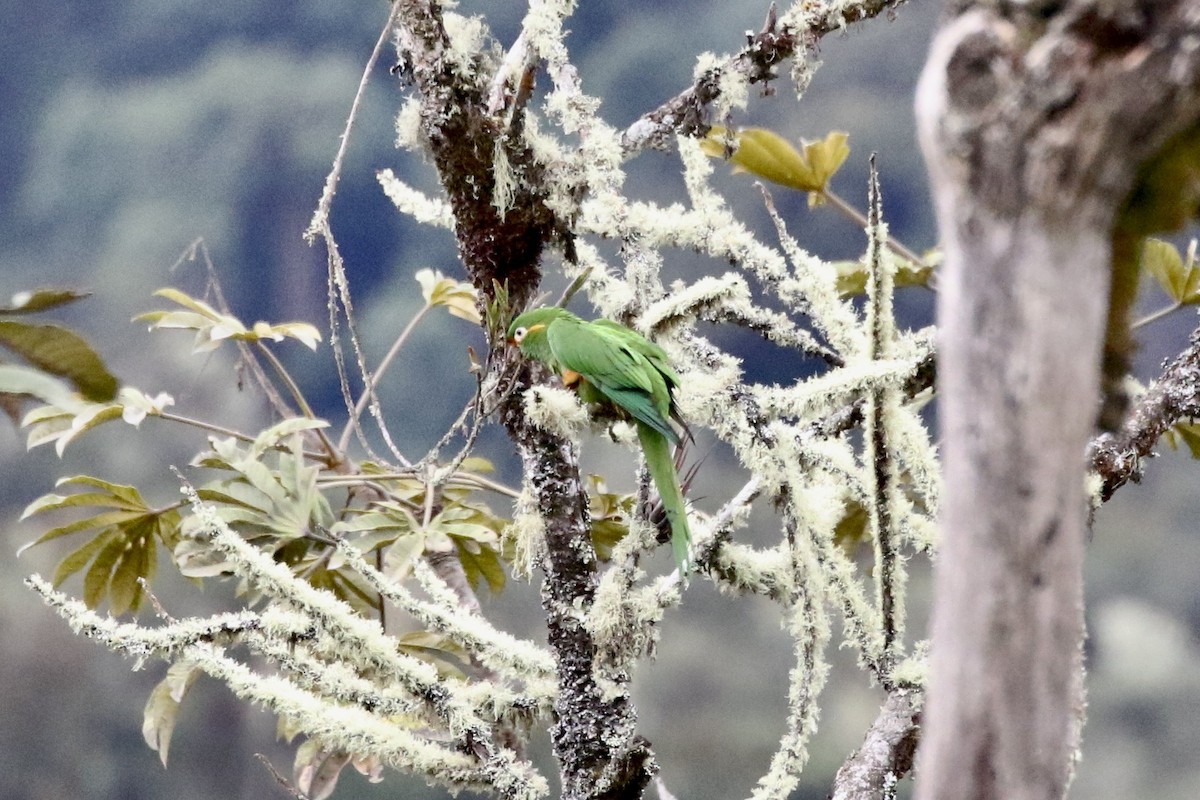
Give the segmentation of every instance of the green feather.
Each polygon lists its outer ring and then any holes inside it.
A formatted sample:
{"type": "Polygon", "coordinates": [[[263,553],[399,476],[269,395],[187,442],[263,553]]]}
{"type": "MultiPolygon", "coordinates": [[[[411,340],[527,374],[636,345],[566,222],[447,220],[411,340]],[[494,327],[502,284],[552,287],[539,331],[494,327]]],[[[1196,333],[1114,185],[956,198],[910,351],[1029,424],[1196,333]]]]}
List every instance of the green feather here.
{"type": "Polygon", "coordinates": [[[690,553],[690,531],[688,525],[685,505],[667,438],[655,430],[639,423],[637,430],[647,466],[657,488],[671,527],[671,543],[674,556],[680,575],[686,578],[691,568],[690,553]]]}
{"type": "Polygon", "coordinates": [[[603,402],[619,409],[634,420],[650,473],[661,497],[671,525],[673,550],[682,575],[687,575],[690,537],[683,498],[670,450],[672,444],[680,444],[681,436],[671,425],[671,419],[682,422],[673,394],[680,381],[662,348],[631,329],[610,320],[587,322],[560,307],[543,307],[520,314],[508,328],[508,340],[518,345],[526,356],[541,361],[558,373],[575,372],[582,378],[577,385],[582,400],[590,404],[603,402]]]}

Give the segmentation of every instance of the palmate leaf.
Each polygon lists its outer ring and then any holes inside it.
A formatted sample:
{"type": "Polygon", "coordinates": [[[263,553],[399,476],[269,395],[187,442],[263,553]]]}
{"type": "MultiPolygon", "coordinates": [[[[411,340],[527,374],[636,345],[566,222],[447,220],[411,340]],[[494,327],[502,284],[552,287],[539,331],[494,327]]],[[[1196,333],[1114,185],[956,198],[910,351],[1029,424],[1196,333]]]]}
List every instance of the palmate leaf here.
{"type": "Polygon", "coordinates": [[[1173,300],[1181,305],[1190,305],[1200,303],[1200,267],[1196,259],[1196,240],[1192,241],[1185,259],[1171,243],[1149,237],[1143,244],[1140,257],[1141,266],[1154,277],[1162,288],[1173,300]]]}
{"type": "Polygon", "coordinates": [[[456,550],[467,578],[472,587],[479,588],[485,581],[492,592],[498,593],[504,589],[507,575],[499,553],[499,534],[505,523],[490,514],[485,507],[458,503],[449,504],[431,520],[426,532],[426,549],[445,550],[447,542],[456,550]]]}
{"type": "Polygon", "coordinates": [[[629,533],[629,523],[636,501],[636,496],[629,494],[623,495],[609,492],[602,476],[590,474],[587,477],[588,483],[589,515],[591,519],[591,540],[598,559],[603,562],[610,560],[613,547],[629,533]]]}
{"type": "Polygon", "coordinates": [[[161,414],[166,407],[175,403],[169,394],[161,393],[152,397],[133,387],[121,387],[115,402],[93,403],[71,395],[57,397],[47,404],[30,410],[21,421],[21,426],[28,429],[27,449],[53,442],[60,458],[68,445],[84,434],[106,422],[121,419],[137,428],[147,416],[161,414]]]}
{"type": "MultiPolygon", "coordinates": [[[[498,593],[505,587],[507,573],[501,556],[499,533],[508,522],[492,515],[486,506],[461,502],[447,493],[442,497],[445,505],[426,525],[404,504],[389,501],[374,503],[366,509],[353,510],[350,517],[335,524],[329,529],[366,553],[379,548],[383,553],[384,573],[395,579],[407,575],[414,561],[426,552],[456,552],[470,584],[477,588],[486,583],[491,591],[498,593]]],[[[343,561],[335,555],[330,565],[340,565],[343,561]]]]}
{"type": "Polygon", "coordinates": [[[1178,449],[1182,446],[1187,448],[1192,458],[1200,461],[1200,425],[1192,421],[1180,421],[1163,433],[1163,438],[1172,449],[1178,449]]]}
{"type": "Polygon", "coordinates": [[[76,573],[84,572],[84,602],[93,610],[108,600],[111,612],[116,616],[139,607],[143,593],[139,578],[150,581],[155,573],[157,545],[160,541],[171,548],[178,542],[181,518],[176,505],[157,510],[149,507],[135,487],[108,482],[91,476],[74,476],[60,481],[59,485],[86,486],[96,490],[65,495],[49,494],[37,499],[24,510],[22,519],[46,512],[64,509],[97,508],[106,510],[51,529],[21,550],[66,536],[94,530],[92,538],[60,561],[54,573],[53,584],[57,586],[76,573]]]}

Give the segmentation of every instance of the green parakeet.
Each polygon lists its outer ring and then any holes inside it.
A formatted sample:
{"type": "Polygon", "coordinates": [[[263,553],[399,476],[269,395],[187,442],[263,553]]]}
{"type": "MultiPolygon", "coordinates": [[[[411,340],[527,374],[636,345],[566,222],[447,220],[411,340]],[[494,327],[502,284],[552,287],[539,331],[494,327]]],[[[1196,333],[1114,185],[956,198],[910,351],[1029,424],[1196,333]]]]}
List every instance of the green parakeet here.
{"type": "Polygon", "coordinates": [[[560,375],[565,385],[576,390],[584,403],[609,405],[634,421],[647,466],[661,498],[671,529],[671,545],[682,577],[690,570],[690,537],[683,497],[670,448],[682,441],[670,420],[682,423],[673,394],[680,381],[661,348],[633,330],[610,320],[585,321],[561,307],[542,307],[525,312],[513,320],[506,334],[509,342],[519,347],[524,355],[541,362],[560,375]]]}

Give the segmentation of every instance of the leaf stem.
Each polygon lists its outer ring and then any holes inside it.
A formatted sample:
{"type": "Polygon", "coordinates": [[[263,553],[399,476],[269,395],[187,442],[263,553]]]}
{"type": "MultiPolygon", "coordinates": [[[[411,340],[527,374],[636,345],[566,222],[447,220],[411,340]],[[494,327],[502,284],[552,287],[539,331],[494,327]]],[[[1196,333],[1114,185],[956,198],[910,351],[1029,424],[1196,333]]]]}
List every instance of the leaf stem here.
{"type": "MultiPolygon", "coordinates": [[[[292,397],[305,418],[316,420],[316,416],[300,389],[286,368],[269,347],[260,340],[255,342],[257,349],[272,366],[292,397]]],[[[341,449],[335,447],[324,431],[318,428],[313,431],[328,454],[331,466],[341,463],[343,458],[341,449]]]]}
{"type": "MultiPolygon", "coordinates": [[[[849,218],[864,228],[868,226],[868,220],[865,215],[827,187],[824,191],[820,192],[820,196],[849,218]]],[[[890,249],[901,257],[911,262],[916,266],[922,268],[927,268],[928,266],[921,257],[889,233],[885,241],[890,249]]]]}
{"type": "Polygon", "coordinates": [[[1131,328],[1135,330],[1152,323],[1172,313],[1182,307],[1182,303],[1177,301],[1150,313],[1131,324],[1131,328]]]}
{"type": "Polygon", "coordinates": [[[255,441],[254,437],[219,425],[165,411],[156,411],[148,414],[148,416],[158,417],[164,420],[180,423],[236,439],[240,441],[249,443],[255,441]]]}

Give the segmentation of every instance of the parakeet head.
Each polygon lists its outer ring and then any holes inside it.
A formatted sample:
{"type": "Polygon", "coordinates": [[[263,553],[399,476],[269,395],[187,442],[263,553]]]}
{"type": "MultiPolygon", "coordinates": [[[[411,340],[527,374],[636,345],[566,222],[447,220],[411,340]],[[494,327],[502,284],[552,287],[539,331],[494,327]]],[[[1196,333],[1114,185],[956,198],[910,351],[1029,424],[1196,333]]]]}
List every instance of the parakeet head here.
{"type": "Polygon", "coordinates": [[[550,323],[558,319],[563,319],[575,316],[570,312],[558,306],[547,306],[526,311],[514,319],[507,331],[507,339],[509,343],[517,346],[527,353],[531,347],[536,348],[545,342],[546,330],[550,323]]]}

